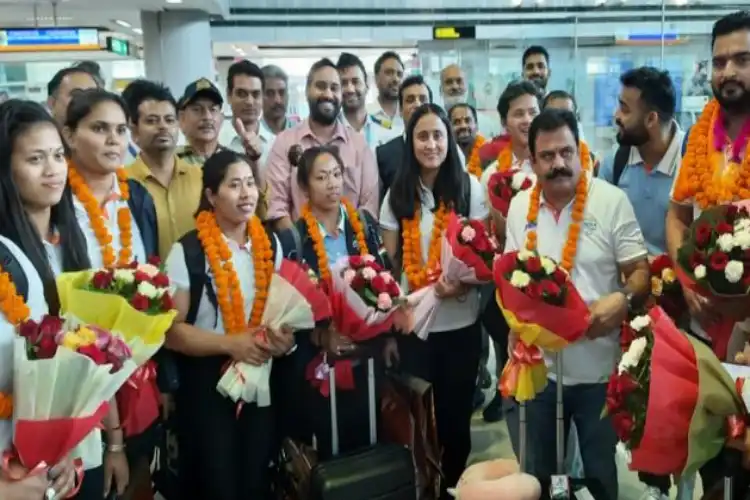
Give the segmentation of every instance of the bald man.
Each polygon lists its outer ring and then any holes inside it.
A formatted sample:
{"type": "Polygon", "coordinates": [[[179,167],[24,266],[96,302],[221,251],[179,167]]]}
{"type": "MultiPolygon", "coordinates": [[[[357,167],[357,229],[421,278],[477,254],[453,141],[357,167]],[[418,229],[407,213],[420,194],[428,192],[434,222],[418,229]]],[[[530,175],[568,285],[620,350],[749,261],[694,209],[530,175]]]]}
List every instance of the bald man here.
{"type": "Polygon", "coordinates": [[[447,112],[456,104],[467,102],[467,82],[465,73],[457,64],[452,64],[445,67],[441,72],[441,83],[440,90],[444,106],[447,112]]]}

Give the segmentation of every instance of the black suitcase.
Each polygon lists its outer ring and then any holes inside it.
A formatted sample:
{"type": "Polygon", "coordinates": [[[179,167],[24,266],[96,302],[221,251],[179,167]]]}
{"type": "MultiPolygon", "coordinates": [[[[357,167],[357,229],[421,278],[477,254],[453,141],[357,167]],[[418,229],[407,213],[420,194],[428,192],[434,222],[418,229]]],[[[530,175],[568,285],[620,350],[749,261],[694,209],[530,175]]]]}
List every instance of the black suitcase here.
{"type": "Polygon", "coordinates": [[[330,393],[332,433],[332,451],[335,458],[318,464],[313,468],[311,476],[311,500],[415,500],[417,492],[414,466],[411,454],[408,448],[393,444],[377,444],[377,412],[375,388],[374,361],[371,357],[368,361],[368,385],[370,437],[371,445],[363,450],[339,455],[335,370],[331,368],[329,381],[331,389],[330,393]]]}

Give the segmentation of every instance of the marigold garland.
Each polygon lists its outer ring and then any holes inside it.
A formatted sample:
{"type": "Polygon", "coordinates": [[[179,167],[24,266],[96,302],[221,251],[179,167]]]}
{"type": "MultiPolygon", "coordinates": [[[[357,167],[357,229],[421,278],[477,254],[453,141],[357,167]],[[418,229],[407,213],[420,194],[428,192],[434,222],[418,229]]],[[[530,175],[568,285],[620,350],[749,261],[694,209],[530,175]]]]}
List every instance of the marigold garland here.
{"type": "MultiPolygon", "coordinates": [[[[586,172],[583,170],[577,183],[571,218],[572,220],[568,230],[568,236],[562,252],[562,256],[561,267],[571,274],[574,266],[581,226],[584,216],[584,211],[587,199],[588,191],[588,181],[586,172]]],[[[527,224],[530,229],[527,233],[526,245],[526,249],[530,251],[536,251],[538,242],[537,231],[537,225],[541,196],[541,184],[537,183],[531,192],[530,203],[527,218],[527,224]]]]}
{"type": "Polygon", "coordinates": [[[212,211],[201,211],[196,220],[198,235],[215,281],[217,299],[226,334],[238,334],[260,326],[267,298],[272,274],[274,270],[273,255],[270,240],[259,218],[253,216],[246,227],[251,244],[254,265],[255,287],[254,300],[249,322],[245,313],[244,300],[238,275],[231,260],[232,252],[228,245],[212,211]]]}
{"type": "MultiPolygon", "coordinates": [[[[496,168],[498,172],[505,172],[511,169],[513,161],[512,142],[509,141],[506,145],[502,147],[498,154],[496,168]]],[[[581,140],[579,143],[579,157],[581,165],[583,171],[590,171],[592,168],[592,159],[589,148],[586,142],[581,140]]]]}
{"type": "Polygon", "coordinates": [[[467,171],[471,174],[478,178],[481,178],[483,172],[479,152],[480,150],[486,142],[483,136],[477,135],[475,139],[469,159],[467,165],[467,171]]]}
{"type": "MultiPolygon", "coordinates": [[[[319,274],[322,280],[328,280],[331,278],[328,258],[318,222],[311,210],[309,203],[306,203],[303,207],[301,213],[301,217],[305,221],[309,235],[313,242],[313,247],[315,251],[318,262],[319,274]]],[[[369,250],[365,236],[363,226],[358,213],[354,206],[345,198],[342,198],[341,202],[344,206],[347,218],[352,229],[361,256],[369,254],[369,250]]]]}
{"type": "Polygon", "coordinates": [[[403,268],[408,280],[410,291],[416,291],[429,284],[432,276],[436,275],[440,264],[442,244],[442,235],[447,224],[448,214],[445,204],[441,202],[435,214],[428,254],[427,265],[423,264],[421,245],[421,232],[420,228],[421,212],[421,206],[417,204],[413,218],[402,220],[403,258],[403,268]]]}
{"type": "MultiPolygon", "coordinates": [[[[117,210],[117,220],[120,236],[120,249],[117,261],[112,244],[112,236],[106,225],[106,216],[101,206],[74,165],[70,164],[68,171],[68,178],[71,189],[74,195],[84,207],[88,215],[91,227],[99,244],[104,267],[122,266],[130,264],[133,259],[132,242],[132,220],[130,210],[127,205],[117,210]]],[[[127,201],[129,197],[128,177],[125,169],[121,168],[116,171],[121,200],[127,201]]]]}
{"type": "Polygon", "coordinates": [[[8,420],[12,418],[13,410],[13,403],[12,396],[9,394],[0,393],[0,420],[8,420]]]}
{"type": "MultiPolygon", "coordinates": [[[[30,310],[23,298],[17,291],[11,276],[0,267],[0,310],[10,324],[17,326],[30,318],[30,310]]],[[[13,407],[11,395],[0,392],[0,420],[6,420],[12,418],[13,407]]]]}
{"type": "Polygon", "coordinates": [[[750,199],[750,154],[745,153],[741,167],[737,170],[726,175],[722,168],[714,159],[715,147],[713,143],[713,133],[715,129],[716,121],[720,119],[720,104],[713,98],[705,106],[699,118],[690,131],[686,151],[682,159],[681,166],[675,186],[673,196],[675,201],[682,202],[692,198],[701,209],[742,199],[750,199]]]}

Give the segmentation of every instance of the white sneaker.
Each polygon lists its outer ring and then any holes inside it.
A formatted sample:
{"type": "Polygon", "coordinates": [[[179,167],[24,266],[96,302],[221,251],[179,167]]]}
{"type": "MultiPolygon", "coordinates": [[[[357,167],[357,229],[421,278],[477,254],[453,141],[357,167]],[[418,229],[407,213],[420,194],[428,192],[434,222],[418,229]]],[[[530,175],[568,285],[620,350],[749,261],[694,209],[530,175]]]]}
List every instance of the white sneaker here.
{"type": "Polygon", "coordinates": [[[663,495],[658,487],[648,486],[640,498],[640,500],[669,500],[668,495],[663,495]]]}

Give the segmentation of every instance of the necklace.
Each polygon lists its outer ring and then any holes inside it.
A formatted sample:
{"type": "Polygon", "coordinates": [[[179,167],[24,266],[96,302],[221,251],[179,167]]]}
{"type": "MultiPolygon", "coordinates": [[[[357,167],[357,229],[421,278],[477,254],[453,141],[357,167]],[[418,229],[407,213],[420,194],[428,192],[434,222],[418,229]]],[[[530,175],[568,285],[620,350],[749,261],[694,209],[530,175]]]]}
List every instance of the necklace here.
{"type": "MultiPolygon", "coordinates": [[[[306,203],[302,209],[301,216],[305,222],[307,227],[308,233],[313,242],[313,246],[318,260],[319,274],[322,280],[330,280],[330,272],[328,258],[327,254],[318,222],[311,210],[309,203],[306,203]]],[[[363,226],[360,220],[359,215],[354,207],[346,198],[342,198],[341,202],[344,206],[347,218],[352,228],[359,250],[361,256],[368,255],[369,251],[364,232],[363,226]]]]}
{"type": "MultiPolygon", "coordinates": [[[[114,250],[112,246],[112,236],[106,224],[106,217],[105,213],[83,178],[72,164],[69,164],[68,179],[71,189],[74,195],[85,208],[90,222],[90,226],[94,233],[101,251],[104,268],[110,268],[116,265],[123,266],[130,264],[133,258],[132,245],[132,221],[129,207],[125,206],[117,210],[117,222],[120,235],[120,250],[116,263],[114,250]]],[[[127,172],[123,167],[116,171],[121,200],[125,201],[129,200],[129,192],[127,172]]]]}
{"type": "Polygon", "coordinates": [[[231,259],[232,253],[212,211],[201,211],[197,218],[196,223],[199,238],[215,281],[218,303],[226,333],[231,335],[245,332],[248,328],[257,328],[260,324],[265,307],[271,278],[274,271],[273,255],[269,238],[259,218],[253,216],[247,225],[247,231],[251,246],[254,267],[255,287],[254,300],[249,322],[245,313],[244,302],[239,278],[231,259]]]}
{"type": "Polygon", "coordinates": [[[750,198],[750,153],[745,152],[740,168],[724,170],[715,157],[718,151],[714,144],[713,137],[716,124],[720,117],[720,106],[717,100],[713,99],[706,104],[698,120],[691,130],[674,190],[674,201],[682,202],[692,198],[701,209],[737,200],[750,198]]]}
{"type": "Polygon", "coordinates": [[[410,219],[402,219],[403,259],[403,268],[408,280],[410,291],[416,291],[429,284],[432,276],[437,274],[440,262],[442,243],[442,235],[447,223],[448,213],[444,203],[440,202],[438,209],[435,213],[426,267],[423,263],[421,244],[421,232],[420,228],[421,212],[421,206],[417,203],[414,216],[410,219]]]}
{"type": "Polygon", "coordinates": [[[483,172],[479,153],[480,150],[486,142],[483,136],[477,135],[474,142],[467,166],[467,171],[478,179],[481,178],[483,172]]]}
{"type": "MultiPolygon", "coordinates": [[[[577,252],[577,246],[580,233],[580,227],[584,214],[588,191],[588,185],[587,172],[583,170],[577,183],[571,218],[572,220],[568,230],[568,235],[564,248],[563,246],[561,267],[570,274],[573,268],[575,259],[577,252]]],[[[527,233],[526,245],[526,249],[533,252],[537,252],[537,224],[540,205],[541,193],[541,184],[537,182],[531,194],[529,210],[527,216],[527,224],[530,229],[527,233]]]]}

